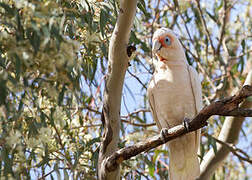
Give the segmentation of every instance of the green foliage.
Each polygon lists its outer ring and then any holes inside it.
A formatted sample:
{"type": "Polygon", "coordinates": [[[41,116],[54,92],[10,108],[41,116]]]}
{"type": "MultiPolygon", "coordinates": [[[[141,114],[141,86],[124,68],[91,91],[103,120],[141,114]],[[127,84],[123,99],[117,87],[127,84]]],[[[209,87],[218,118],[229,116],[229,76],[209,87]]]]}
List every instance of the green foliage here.
{"type": "MultiPolygon", "coordinates": [[[[115,19],[110,12],[103,17],[110,20],[99,28],[99,12],[104,10],[98,4],[80,1],[7,1],[2,0],[0,4],[1,19],[0,24],[0,64],[1,68],[0,75],[1,134],[1,169],[1,176],[14,178],[31,177],[33,171],[38,174],[37,178],[45,176],[47,167],[55,169],[48,176],[55,172],[59,175],[70,176],[77,178],[94,178],[95,174],[97,155],[97,149],[100,138],[91,136],[97,127],[89,128],[85,127],[93,118],[83,120],[87,111],[81,108],[87,106],[91,103],[82,97],[87,97],[89,92],[79,85],[83,79],[95,83],[95,77],[98,61],[108,56],[103,53],[108,44],[108,38],[112,30],[107,25],[115,19]],[[106,39],[98,34],[101,33],[106,34],[106,39]]],[[[106,7],[106,12],[110,11],[111,6],[106,7]]]]}
{"type": "MultiPolygon", "coordinates": [[[[120,9],[118,1],[110,0],[103,1],[75,0],[0,0],[0,154],[0,178],[25,179],[51,178],[68,179],[96,179],[96,171],[101,130],[100,117],[105,76],[107,71],[108,50],[110,38],[120,9]]],[[[251,59],[251,17],[251,2],[247,0],[243,1],[228,2],[227,6],[230,14],[221,43],[220,42],[223,23],[223,15],[224,1],[200,1],[202,15],[194,1],[162,1],[138,0],[137,11],[129,42],[137,47],[137,51],[125,80],[125,85],[123,96],[122,115],[126,114],[122,123],[120,148],[145,139],[158,133],[155,126],[144,126],[153,122],[146,102],[146,87],[153,71],[151,63],[151,39],[154,31],[157,27],[164,26],[172,28],[181,37],[181,41],[184,45],[188,62],[198,69],[204,78],[202,84],[205,104],[228,95],[234,87],[238,87],[244,81],[246,73],[246,65],[251,59]],[[131,114],[130,112],[140,108],[145,110],[131,114]],[[206,32],[202,18],[205,20],[209,34],[206,32]],[[220,52],[216,50],[220,43],[220,52]]],[[[123,163],[121,174],[125,179],[165,179],[168,175],[167,167],[169,163],[167,150],[160,147],[147,153],[140,155],[123,163]]],[[[245,165],[239,163],[231,157],[215,174],[215,179],[228,176],[231,178],[238,174],[242,178],[247,178],[245,165]]],[[[218,134],[225,118],[216,117],[209,122],[208,133],[214,136],[218,134]]],[[[216,149],[216,143],[211,136],[202,137],[201,151],[203,156],[210,148],[216,149]]],[[[248,132],[252,125],[247,125],[244,131],[248,132]]]]}

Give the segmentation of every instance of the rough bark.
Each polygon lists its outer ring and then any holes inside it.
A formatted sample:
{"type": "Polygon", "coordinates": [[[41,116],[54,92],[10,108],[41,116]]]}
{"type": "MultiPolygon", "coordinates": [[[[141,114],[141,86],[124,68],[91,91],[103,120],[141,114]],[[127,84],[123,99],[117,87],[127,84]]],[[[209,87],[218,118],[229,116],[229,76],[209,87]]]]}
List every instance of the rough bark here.
{"type": "MultiPolygon", "coordinates": [[[[203,158],[203,160],[201,164],[201,174],[199,178],[199,179],[203,179],[205,180],[210,179],[215,171],[220,165],[223,161],[228,155],[230,151],[227,147],[222,144],[217,143],[217,150],[216,154],[212,148],[203,158]]],[[[218,139],[227,143],[236,144],[238,141],[240,131],[242,127],[242,123],[243,123],[245,118],[243,117],[227,117],[224,123],[220,133],[218,137],[218,139]]],[[[244,85],[252,85],[252,69],[248,74],[245,82],[244,85]]],[[[245,101],[241,104],[240,108],[251,108],[252,106],[252,102],[246,101],[245,101]]]]}
{"type": "Polygon", "coordinates": [[[104,94],[103,117],[103,123],[104,127],[103,138],[100,148],[98,164],[98,178],[101,180],[118,180],[119,178],[120,170],[119,166],[109,171],[107,171],[106,167],[107,159],[110,155],[116,151],[118,147],[119,138],[120,122],[120,111],[121,103],[122,89],[124,81],[125,73],[128,66],[127,46],[131,28],[135,16],[137,0],[120,0],[120,10],[116,25],[113,32],[110,42],[109,48],[109,52],[108,73],[106,78],[106,82],[104,94]]]}

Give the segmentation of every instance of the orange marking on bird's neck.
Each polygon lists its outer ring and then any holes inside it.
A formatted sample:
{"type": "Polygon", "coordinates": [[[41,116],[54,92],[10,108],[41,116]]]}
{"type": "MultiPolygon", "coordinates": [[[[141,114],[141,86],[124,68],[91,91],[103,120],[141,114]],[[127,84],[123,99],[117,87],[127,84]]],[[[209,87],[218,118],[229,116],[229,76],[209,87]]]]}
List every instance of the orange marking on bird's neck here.
{"type": "Polygon", "coordinates": [[[159,60],[163,62],[167,61],[168,60],[162,57],[163,56],[158,55],[159,60]]]}

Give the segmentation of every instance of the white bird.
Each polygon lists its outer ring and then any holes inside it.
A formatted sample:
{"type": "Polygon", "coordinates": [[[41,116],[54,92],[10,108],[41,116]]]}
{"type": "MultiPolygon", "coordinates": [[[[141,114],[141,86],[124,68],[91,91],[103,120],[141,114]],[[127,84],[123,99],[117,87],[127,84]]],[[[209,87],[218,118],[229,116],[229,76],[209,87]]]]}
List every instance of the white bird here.
{"type": "MultiPolygon", "coordinates": [[[[153,40],[153,52],[156,57],[155,71],[149,84],[147,92],[152,114],[155,121],[159,129],[170,128],[177,125],[182,124],[185,118],[192,118],[202,109],[202,96],[200,79],[198,74],[194,68],[187,63],[185,53],[181,44],[174,33],[169,28],[161,28],[154,33],[153,40]]],[[[169,148],[169,180],[194,180],[200,175],[200,166],[197,153],[199,148],[200,138],[200,129],[175,139],[167,143],[169,148]]]]}

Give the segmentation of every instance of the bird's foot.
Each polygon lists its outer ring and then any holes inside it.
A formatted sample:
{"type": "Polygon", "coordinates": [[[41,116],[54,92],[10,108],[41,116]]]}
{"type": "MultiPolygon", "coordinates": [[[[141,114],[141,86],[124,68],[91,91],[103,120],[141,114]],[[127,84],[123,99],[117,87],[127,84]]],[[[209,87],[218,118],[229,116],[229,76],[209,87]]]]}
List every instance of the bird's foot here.
{"type": "Polygon", "coordinates": [[[188,133],[189,131],[189,125],[190,119],[185,117],[183,123],[184,126],[187,131],[188,133]]]}
{"type": "Polygon", "coordinates": [[[168,136],[169,132],[168,134],[168,128],[162,128],[160,134],[161,134],[161,138],[164,143],[165,143],[165,137],[168,136]]]}

